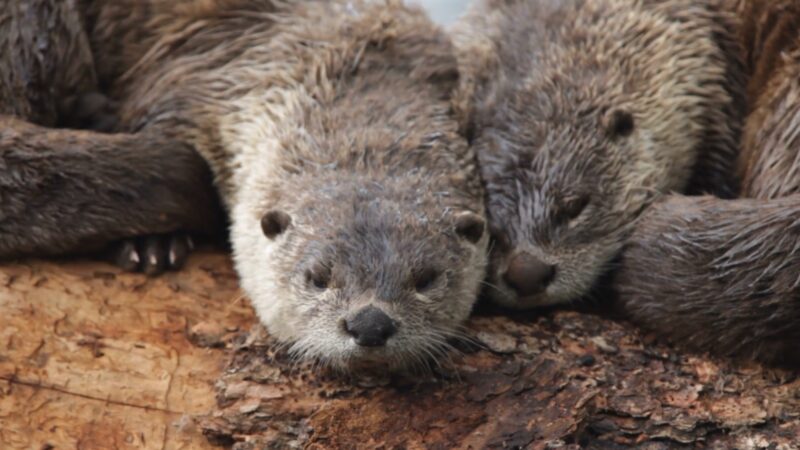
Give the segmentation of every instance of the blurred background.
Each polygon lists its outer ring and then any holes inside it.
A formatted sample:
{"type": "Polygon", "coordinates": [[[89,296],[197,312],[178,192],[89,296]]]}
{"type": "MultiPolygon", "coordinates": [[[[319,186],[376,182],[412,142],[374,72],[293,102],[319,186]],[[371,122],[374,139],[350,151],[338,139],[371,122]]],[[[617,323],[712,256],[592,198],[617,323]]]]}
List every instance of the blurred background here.
{"type": "Polygon", "coordinates": [[[433,20],[443,25],[449,25],[465,10],[470,0],[405,0],[409,3],[415,3],[424,6],[429,12],[433,20]]]}

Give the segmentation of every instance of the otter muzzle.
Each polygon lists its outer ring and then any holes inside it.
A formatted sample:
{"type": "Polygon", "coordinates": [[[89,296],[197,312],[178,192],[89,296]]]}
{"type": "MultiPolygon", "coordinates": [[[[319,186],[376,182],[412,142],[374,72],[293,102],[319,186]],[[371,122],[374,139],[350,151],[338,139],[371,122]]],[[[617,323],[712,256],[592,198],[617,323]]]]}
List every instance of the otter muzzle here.
{"type": "Polygon", "coordinates": [[[356,344],[366,347],[377,347],[385,345],[388,339],[398,331],[394,321],[385,313],[375,306],[369,305],[359,310],[354,316],[345,320],[345,331],[353,337],[356,344]]]}

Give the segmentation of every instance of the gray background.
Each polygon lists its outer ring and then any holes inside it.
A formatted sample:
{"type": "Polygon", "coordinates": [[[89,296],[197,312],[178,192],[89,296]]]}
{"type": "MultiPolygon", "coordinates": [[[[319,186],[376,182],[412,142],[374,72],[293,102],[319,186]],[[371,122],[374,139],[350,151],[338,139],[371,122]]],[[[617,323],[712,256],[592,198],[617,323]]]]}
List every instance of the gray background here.
{"type": "Polygon", "coordinates": [[[433,20],[445,25],[451,24],[466,8],[470,0],[405,0],[409,3],[414,3],[423,5],[429,12],[433,20]]]}

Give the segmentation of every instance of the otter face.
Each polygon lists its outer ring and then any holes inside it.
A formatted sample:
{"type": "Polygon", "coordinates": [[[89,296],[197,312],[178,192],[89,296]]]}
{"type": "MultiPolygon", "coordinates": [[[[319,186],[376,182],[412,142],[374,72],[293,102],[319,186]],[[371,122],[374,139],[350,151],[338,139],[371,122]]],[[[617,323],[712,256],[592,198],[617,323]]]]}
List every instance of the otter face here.
{"type": "Polygon", "coordinates": [[[470,313],[485,272],[488,235],[482,216],[471,211],[448,212],[424,195],[419,200],[387,198],[382,188],[328,185],[304,190],[315,194],[313,199],[292,199],[268,206],[241,206],[235,214],[232,232],[237,266],[245,289],[270,333],[278,339],[291,344],[290,351],[297,357],[314,360],[338,370],[353,370],[372,367],[395,369],[426,367],[430,359],[442,356],[449,348],[448,339],[458,336],[460,326],[470,313]]]}
{"type": "Polygon", "coordinates": [[[672,172],[689,171],[690,160],[660,161],[651,133],[640,126],[637,113],[622,107],[609,109],[591,108],[563,116],[558,120],[529,120],[532,116],[524,112],[514,117],[503,117],[494,125],[484,127],[475,142],[487,190],[489,217],[494,243],[487,295],[495,301],[509,307],[524,308],[562,303],[584,296],[617,254],[640,213],[653,199],[658,192],[680,187],[683,181],[672,172]]]}

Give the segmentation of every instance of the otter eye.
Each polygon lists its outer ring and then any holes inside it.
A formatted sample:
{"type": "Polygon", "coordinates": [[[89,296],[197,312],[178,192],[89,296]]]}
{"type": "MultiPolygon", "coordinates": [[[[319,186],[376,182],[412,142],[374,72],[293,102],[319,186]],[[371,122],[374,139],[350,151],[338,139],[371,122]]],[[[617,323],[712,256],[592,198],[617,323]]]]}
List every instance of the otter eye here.
{"type": "Polygon", "coordinates": [[[270,239],[274,239],[288,228],[291,223],[291,216],[284,212],[279,210],[271,210],[262,216],[261,223],[262,230],[265,236],[270,239]]]}
{"type": "Polygon", "coordinates": [[[614,110],[606,117],[606,130],[609,136],[614,137],[627,137],[633,132],[635,124],[633,115],[629,112],[624,110],[614,110]]]}
{"type": "Polygon", "coordinates": [[[456,222],[455,230],[457,234],[471,242],[476,243],[480,240],[484,233],[485,223],[484,219],[476,214],[469,212],[461,214],[457,219],[456,222]]]}
{"type": "Polygon", "coordinates": [[[318,263],[306,271],[306,280],[317,289],[324,290],[328,288],[331,280],[331,270],[328,266],[318,263]]]}
{"type": "Polygon", "coordinates": [[[588,196],[583,196],[567,201],[564,205],[562,211],[562,215],[563,219],[568,221],[577,218],[585,209],[588,205],[590,200],[588,196]]]}
{"type": "Polygon", "coordinates": [[[429,267],[418,272],[414,276],[415,291],[419,292],[423,292],[429,289],[433,286],[439,275],[438,271],[429,267]]]}

